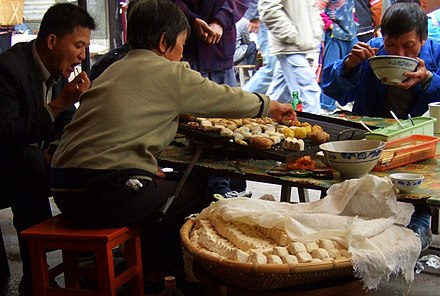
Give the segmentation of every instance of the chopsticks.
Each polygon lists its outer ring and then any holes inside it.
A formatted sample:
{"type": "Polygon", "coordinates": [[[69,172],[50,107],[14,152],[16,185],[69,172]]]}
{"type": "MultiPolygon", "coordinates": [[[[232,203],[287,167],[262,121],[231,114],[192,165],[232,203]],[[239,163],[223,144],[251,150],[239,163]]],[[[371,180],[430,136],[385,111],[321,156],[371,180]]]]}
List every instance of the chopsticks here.
{"type": "Polygon", "coordinates": [[[408,118],[413,126],[415,126],[415,124],[410,114],[408,114],[408,118]]]}
{"type": "Polygon", "coordinates": [[[361,120],[359,120],[359,122],[368,132],[372,132],[372,130],[361,120]]]}
{"type": "Polygon", "coordinates": [[[392,116],[397,122],[402,129],[406,128],[402,125],[402,124],[401,122],[396,115],[391,109],[390,112],[390,113],[392,116]]]}

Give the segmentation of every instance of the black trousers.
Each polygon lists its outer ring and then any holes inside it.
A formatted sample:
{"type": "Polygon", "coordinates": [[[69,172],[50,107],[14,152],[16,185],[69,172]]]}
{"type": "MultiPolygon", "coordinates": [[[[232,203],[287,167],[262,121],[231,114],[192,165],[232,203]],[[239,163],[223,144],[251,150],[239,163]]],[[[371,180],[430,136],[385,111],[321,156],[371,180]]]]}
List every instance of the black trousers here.
{"type": "Polygon", "coordinates": [[[18,234],[22,231],[51,217],[52,216],[48,197],[51,196],[48,183],[48,166],[41,150],[36,147],[29,146],[20,150],[12,155],[5,157],[7,159],[0,159],[0,183],[2,203],[10,205],[13,213],[13,224],[17,232],[20,252],[23,265],[23,275],[30,278],[31,274],[27,242],[18,234]]]}
{"type": "Polygon", "coordinates": [[[211,202],[206,193],[207,184],[206,177],[200,177],[193,172],[188,178],[181,192],[176,198],[163,219],[158,221],[158,210],[173,193],[179,181],[158,179],[154,181],[142,181],[143,185],[142,190],[136,191],[124,185],[128,178],[108,180],[86,191],[78,192],[54,192],[54,197],[58,207],[66,218],[76,225],[91,228],[108,228],[124,226],[139,226],[141,236],[143,268],[146,273],[150,272],[175,274],[175,270],[183,269],[183,261],[180,240],[180,229],[188,215],[198,213],[211,202]]]}

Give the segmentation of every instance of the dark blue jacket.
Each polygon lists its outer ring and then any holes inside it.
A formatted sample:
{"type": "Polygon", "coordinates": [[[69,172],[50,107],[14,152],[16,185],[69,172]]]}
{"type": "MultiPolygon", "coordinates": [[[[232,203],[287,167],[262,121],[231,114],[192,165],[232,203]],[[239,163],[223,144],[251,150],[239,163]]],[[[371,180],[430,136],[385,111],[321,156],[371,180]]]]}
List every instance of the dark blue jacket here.
{"type": "MultiPolygon", "coordinates": [[[[353,112],[359,115],[369,116],[373,117],[382,114],[383,106],[387,96],[388,86],[381,83],[374,74],[367,60],[366,60],[353,70],[350,77],[344,77],[343,64],[346,58],[331,63],[324,68],[322,78],[322,88],[325,94],[331,97],[342,105],[354,101],[353,112]]],[[[410,109],[411,116],[419,116],[425,113],[428,109],[428,103],[440,101],[440,40],[428,39],[422,47],[419,58],[425,61],[426,68],[433,73],[433,77],[429,86],[424,90],[420,84],[412,88],[416,98],[414,105],[410,109]]],[[[374,38],[368,43],[373,47],[379,49],[376,55],[386,55],[387,53],[383,44],[383,38],[374,38]]]]}
{"type": "Polygon", "coordinates": [[[233,67],[233,56],[235,51],[236,35],[235,23],[243,16],[247,9],[250,0],[181,0],[175,0],[175,3],[183,10],[188,19],[191,26],[195,19],[200,18],[209,24],[216,19],[223,27],[223,36],[218,44],[208,44],[197,38],[196,34],[193,31],[185,45],[184,52],[184,60],[191,62],[192,61],[198,63],[199,67],[198,71],[204,73],[229,69],[233,67]]]}

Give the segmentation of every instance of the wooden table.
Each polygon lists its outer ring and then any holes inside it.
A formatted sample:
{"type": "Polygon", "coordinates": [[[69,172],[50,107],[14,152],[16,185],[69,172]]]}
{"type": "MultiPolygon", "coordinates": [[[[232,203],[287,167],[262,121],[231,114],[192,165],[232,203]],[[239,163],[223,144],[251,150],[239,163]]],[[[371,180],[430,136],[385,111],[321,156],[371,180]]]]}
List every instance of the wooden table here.
{"type": "MultiPolygon", "coordinates": [[[[280,200],[286,202],[290,202],[291,190],[292,187],[297,187],[300,202],[308,202],[307,189],[321,190],[321,197],[325,196],[327,191],[332,185],[344,181],[336,171],[333,180],[316,179],[308,177],[306,178],[299,178],[291,176],[276,176],[270,175],[266,172],[279,164],[276,160],[231,157],[226,159],[224,153],[217,153],[205,149],[205,151],[195,165],[196,168],[210,174],[223,175],[229,177],[246,179],[247,180],[281,185],[281,193],[280,200]]],[[[423,174],[425,178],[420,187],[411,194],[401,194],[397,197],[403,201],[416,204],[421,203],[425,203],[429,206],[437,209],[434,213],[432,221],[432,229],[438,230],[438,210],[440,206],[440,145],[438,145],[436,154],[434,158],[424,160],[420,162],[381,172],[372,171],[371,174],[381,177],[385,177],[392,173],[403,172],[410,172],[423,174]]],[[[192,159],[195,149],[189,145],[186,141],[181,139],[176,145],[170,145],[162,154],[159,158],[160,166],[172,166],[177,169],[184,169],[192,159]]]]}

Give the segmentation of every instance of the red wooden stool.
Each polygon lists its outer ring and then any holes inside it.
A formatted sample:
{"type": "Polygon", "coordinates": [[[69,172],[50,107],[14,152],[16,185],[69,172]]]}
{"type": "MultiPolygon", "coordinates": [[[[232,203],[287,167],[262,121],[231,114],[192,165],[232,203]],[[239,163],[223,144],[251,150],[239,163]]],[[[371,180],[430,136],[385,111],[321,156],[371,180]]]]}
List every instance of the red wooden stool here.
{"type": "Polygon", "coordinates": [[[144,295],[140,239],[136,228],[125,227],[110,229],[86,229],[76,228],[68,224],[60,214],[21,232],[22,236],[27,238],[29,247],[33,277],[34,296],[45,295],[107,295],[116,296],[116,289],[127,283],[132,295],[144,295]],[[95,267],[92,271],[97,282],[97,290],[88,290],[80,288],[80,276],[90,277],[90,268],[86,269],[78,265],[78,254],[92,251],[95,255],[95,267]],[[124,251],[126,266],[125,270],[116,275],[113,260],[113,249],[122,243],[126,246],[124,251]],[[62,249],[62,262],[48,270],[46,252],[62,249]],[[65,287],[61,288],[49,286],[49,280],[64,272],[65,287]]]}

